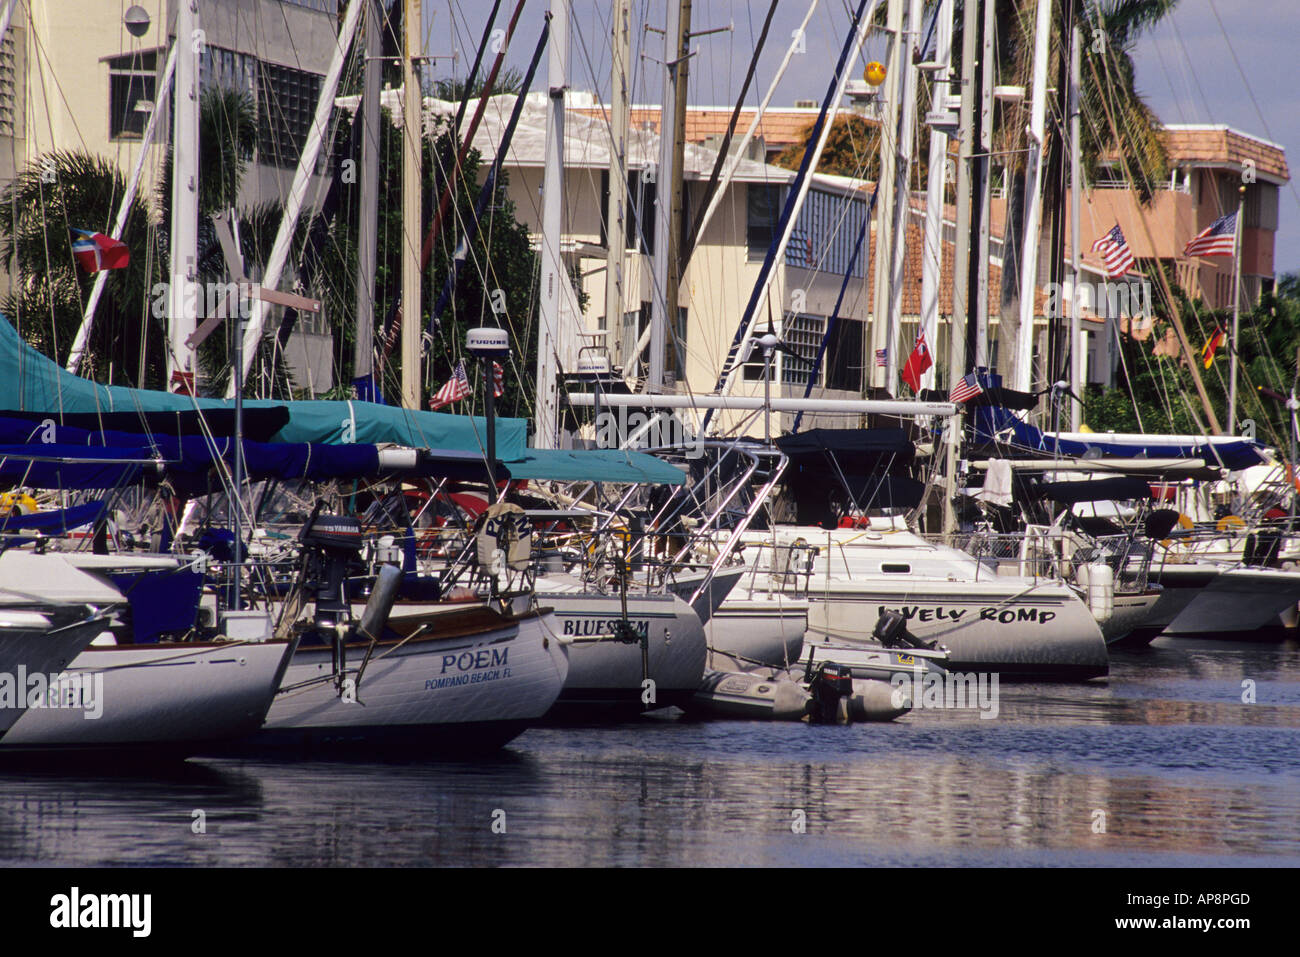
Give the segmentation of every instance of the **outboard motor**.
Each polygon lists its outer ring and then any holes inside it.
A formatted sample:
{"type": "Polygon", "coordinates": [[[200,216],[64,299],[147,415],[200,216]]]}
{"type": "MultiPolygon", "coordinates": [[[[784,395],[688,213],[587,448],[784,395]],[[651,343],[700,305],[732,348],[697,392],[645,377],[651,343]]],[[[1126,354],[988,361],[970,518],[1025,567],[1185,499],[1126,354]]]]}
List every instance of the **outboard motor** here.
{"type": "Polygon", "coordinates": [[[338,625],[351,622],[351,612],[347,589],[347,577],[351,566],[358,561],[362,547],[362,532],[358,519],[352,516],[320,515],[319,506],[299,533],[299,542],[303,546],[305,566],[305,580],[315,599],[315,627],[324,630],[334,630],[338,625]]]}
{"type": "Polygon", "coordinates": [[[853,720],[849,702],[854,692],[851,668],[832,662],[822,662],[816,668],[809,679],[809,692],[811,696],[808,705],[809,723],[848,724],[853,720]]]}
{"type": "Polygon", "coordinates": [[[321,637],[328,637],[333,649],[333,673],[339,692],[343,693],[346,668],[346,644],[351,623],[351,611],[347,593],[347,577],[351,566],[359,561],[362,544],[361,525],[354,516],[320,515],[323,502],[318,502],[310,517],[299,533],[299,541],[303,549],[303,586],[311,590],[315,604],[314,626],[321,637]]]}
{"type": "Polygon", "coordinates": [[[872,635],[884,648],[912,648],[930,650],[937,650],[937,642],[922,640],[912,635],[906,628],[906,618],[899,612],[881,609],[878,620],[872,635]]]}

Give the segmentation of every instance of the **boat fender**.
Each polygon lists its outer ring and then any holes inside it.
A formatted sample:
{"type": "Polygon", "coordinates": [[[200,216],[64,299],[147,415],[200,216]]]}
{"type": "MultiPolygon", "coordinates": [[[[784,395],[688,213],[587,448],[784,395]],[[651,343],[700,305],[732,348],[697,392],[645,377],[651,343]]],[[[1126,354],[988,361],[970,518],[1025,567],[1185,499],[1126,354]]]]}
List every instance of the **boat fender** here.
{"type": "Polygon", "coordinates": [[[401,569],[395,564],[384,564],[379,570],[374,587],[364,609],[358,630],[358,637],[364,640],[376,640],[380,637],[387,622],[392,608],[404,579],[401,569]]]}
{"type": "Polygon", "coordinates": [[[1099,624],[1108,621],[1114,613],[1114,596],[1115,586],[1113,569],[1105,563],[1091,563],[1082,567],[1079,571],[1080,584],[1085,587],[1087,604],[1095,619],[1099,624]]]}
{"type": "Polygon", "coordinates": [[[849,699],[850,713],[855,721],[891,721],[911,711],[910,701],[904,706],[896,706],[893,699],[894,688],[887,682],[877,679],[854,679],[852,683],[853,692],[849,699]]]}

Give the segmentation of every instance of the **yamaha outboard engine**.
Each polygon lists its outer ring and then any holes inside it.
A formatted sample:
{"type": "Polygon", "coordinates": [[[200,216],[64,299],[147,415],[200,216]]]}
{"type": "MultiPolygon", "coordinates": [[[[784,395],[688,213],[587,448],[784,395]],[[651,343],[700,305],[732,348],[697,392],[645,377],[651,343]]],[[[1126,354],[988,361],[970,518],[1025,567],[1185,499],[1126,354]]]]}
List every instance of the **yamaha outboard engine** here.
{"type": "Polygon", "coordinates": [[[348,572],[358,560],[362,547],[362,532],[358,519],[352,516],[319,514],[319,505],[299,534],[299,541],[303,547],[305,566],[305,581],[314,596],[316,628],[334,631],[338,625],[351,623],[351,611],[347,587],[348,572]]]}
{"type": "Polygon", "coordinates": [[[853,694],[853,684],[851,668],[832,662],[824,662],[819,664],[810,677],[809,684],[810,700],[808,704],[808,715],[810,723],[841,724],[851,723],[850,700],[853,694]]]}
{"type": "Polygon", "coordinates": [[[307,522],[299,533],[299,541],[303,549],[303,586],[313,593],[315,607],[314,624],[319,636],[329,641],[333,649],[333,674],[339,690],[343,692],[346,667],[346,643],[351,627],[351,610],[347,592],[347,577],[351,566],[358,561],[362,545],[361,525],[354,516],[320,515],[323,502],[318,502],[307,522]]]}

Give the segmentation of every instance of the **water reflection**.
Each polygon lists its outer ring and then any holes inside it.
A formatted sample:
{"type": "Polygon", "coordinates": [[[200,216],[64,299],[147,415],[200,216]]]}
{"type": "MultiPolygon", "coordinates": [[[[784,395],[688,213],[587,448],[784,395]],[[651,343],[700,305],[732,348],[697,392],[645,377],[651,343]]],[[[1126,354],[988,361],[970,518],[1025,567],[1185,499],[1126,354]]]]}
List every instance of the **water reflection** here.
{"type": "Polygon", "coordinates": [[[608,728],[533,729],[498,757],[488,761],[355,764],[204,761],[129,775],[0,772],[0,861],[8,864],[343,866],[388,865],[611,865],[1016,864],[1300,864],[1300,650],[1285,646],[1157,647],[1116,655],[1110,680],[1078,685],[1002,685],[998,719],[982,720],[976,711],[920,711],[895,724],[830,727],[778,724],[654,721],[608,728]],[[1256,681],[1257,704],[1242,703],[1242,678],[1256,681]],[[194,833],[194,811],[204,811],[205,833],[194,833]]]}

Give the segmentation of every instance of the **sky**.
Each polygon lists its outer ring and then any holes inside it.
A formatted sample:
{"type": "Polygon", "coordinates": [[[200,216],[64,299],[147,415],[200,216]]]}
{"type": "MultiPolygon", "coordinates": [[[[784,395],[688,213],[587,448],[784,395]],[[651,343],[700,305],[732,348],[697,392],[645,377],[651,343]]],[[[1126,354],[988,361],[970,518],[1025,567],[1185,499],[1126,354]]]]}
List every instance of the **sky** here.
{"type": "MultiPolygon", "coordinates": [[[[1300,111],[1294,107],[1297,92],[1296,39],[1300,37],[1300,0],[1181,0],[1171,17],[1138,41],[1133,51],[1138,91],[1165,123],[1223,123],[1286,147],[1292,169],[1300,159],[1300,111]]],[[[693,105],[733,105],[768,8],[764,0],[694,0],[692,30],[732,29],[695,39],[688,98],[693,105]]],[[[809,21],[802,49],[795,53],[771,103],[786,107],[801,99],[823,99],[850,20],[848,0],[821,0],[809,21]]],[[[485,0],[425,0],[426,54],[437,57],[431,70],[434,78],[466,73],[493,6],[485,0]]],[[[576,0],[572,3],[570,86],[608,96],[611,0],[576,0]]],[[[662,36],[644,29],[665,27],[666,0],[632,0],[633,102],[658,104],[662,96],[662,36]]],[[[756,106],[770,84],[812,0],[780,0],[747,102],[756,106]]],[[[1300,187],[1291,182],[1281,189],[1275,264],[1277,275],[1300,269],[1300,187]]],[[[526,2],[505,63],[523,72],[541,31],[547,0],[526,2]]],[[[496,27],[503,30],[517,0],[502,0],[496,27]]],[[[884,42],[871,40],[866,57],[884,59],[884,42]]],[[[544,57],[532,89],[546,87],[546,61],[544,57]]]]}

